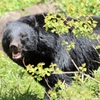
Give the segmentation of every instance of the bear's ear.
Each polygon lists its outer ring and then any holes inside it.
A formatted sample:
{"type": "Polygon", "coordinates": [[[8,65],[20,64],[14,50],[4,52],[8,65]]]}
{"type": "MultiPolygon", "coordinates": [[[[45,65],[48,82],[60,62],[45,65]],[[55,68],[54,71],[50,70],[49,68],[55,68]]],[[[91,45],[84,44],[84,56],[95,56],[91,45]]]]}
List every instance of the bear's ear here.
{"type": "Polygon", "coordinates": [[[37,25],[41,27],[44,26],[45,23],[44,19],[45,21],[45,15],[46,17],[47,13],[40,13],[42,14],[38,14],[34,15],[36,19],[36,22],[39,24],[37,25]]]}
{"type": "Polygon", "coordinates": [[[26,17],[22,17],[17,21],[25,23],[32,27],[37,27],[38,25],[37,21],[36,23],[36,18],[33,16],[24,16],[26,17]]]}
{"type": "Polygon", "coordinates": [[[22,17],[17,21],[23,22],[33,27],[37,27],[45,25],[44,24],[44,19],[46,15],[47,14],[35,14],[37,15],[33,15],[22,17]]]}

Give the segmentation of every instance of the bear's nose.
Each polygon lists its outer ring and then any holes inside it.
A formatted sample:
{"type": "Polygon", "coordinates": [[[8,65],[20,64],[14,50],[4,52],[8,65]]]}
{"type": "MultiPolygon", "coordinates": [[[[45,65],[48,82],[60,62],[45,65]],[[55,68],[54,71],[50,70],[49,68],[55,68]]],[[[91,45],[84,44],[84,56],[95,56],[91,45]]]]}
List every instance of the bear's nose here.
{"type": "Polygon", "coordinates": [[[18,49],[18,43],[17,42],[13,40],[10,44],[10,50],[13,51],[17,51],[18,49]]]}
{"type": "Polygon", "coordinates": [[[18,46],[16,45],[10,45],[10,50],[13,51],[17,51],[18,50],[18,46]]]}
{"type": "Polygon", "coordinates": [[[18,41],[14,39],[15,40],[12,40],[9,46],[9,47],[11,51],[15,51],[18,50],[18,41]]]}

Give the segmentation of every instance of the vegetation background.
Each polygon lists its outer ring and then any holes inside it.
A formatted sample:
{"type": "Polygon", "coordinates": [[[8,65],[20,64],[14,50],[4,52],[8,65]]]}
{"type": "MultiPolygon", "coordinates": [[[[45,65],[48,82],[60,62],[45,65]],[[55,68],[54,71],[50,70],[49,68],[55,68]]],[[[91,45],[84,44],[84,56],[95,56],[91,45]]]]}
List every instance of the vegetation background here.
{"type": "MultiPolygon", "coordinates": [[[[22,68],[17,65],[13,62],[1,51],[0,52],[0,100],[43,100],[44,95],[45,91],[43,87],[38,84],[38,82],[34,81],[33,77],[28,75],[26,71],[22,68]]],[[[96,71],[94,71],[95,78],[87,77],[84,79],[81,78],[77,75],[75,75],[75,77],[76,81],[74,81],[72,86],[70,87],[66,87],[69,89],[64,89],[66,88],[65,85],[59,82],[56,86],[56,87],[60,85],[61,86],[63,90],[56,92],[55,91],[55,90],[49,92],[51,96],[51,100],[57,100],[57,94],[61,94],[61,98],[64,97],[62,100],[100,100],[100,68],[96,71]]],[[[93,15],[99,16],[100,18],[100,1],[98,0],[61,0],[50,0],[58,9],[58,13],[62,15],[73,16],[76,18],[78,18],[82,16],[93,15]]],[[[49,0],[4,0],[0,1],[0,16],[3,16],[5,13],[6,12],[19,10],[34,4],[47,2],[49,0]]],[[[50,25],[49,27],[47,23],[46,25],[46,28],[53,26],[56,26],[56,29],[62,29],[62,26],[56,25],[51,23],[50,25]]],[[[49,23],[50,23],[50,22],[47,18],[46,22],[49,23]]],[[[58,31],[59,33],[59,30],[52,30],[54,31],[58,31]]],[[[54,17],[53,15],[51,18],[54,17]]],[[[85,33],[86,35],[86,30],[85,33]]],[[[64,31],[66,31],[65,29],[64,31]]],[[[50,16],[49,17],[50,19],[50,16]]]]}

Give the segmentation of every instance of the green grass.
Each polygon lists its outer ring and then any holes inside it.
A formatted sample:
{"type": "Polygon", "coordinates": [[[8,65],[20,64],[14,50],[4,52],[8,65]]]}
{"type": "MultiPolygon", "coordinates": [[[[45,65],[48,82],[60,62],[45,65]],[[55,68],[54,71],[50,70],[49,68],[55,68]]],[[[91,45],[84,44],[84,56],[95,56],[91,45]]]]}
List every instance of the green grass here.
{"type": "Polygon", "coordinates": [[[47,0],[0,0],[0,16],[2,16],[5,12],[12,11],[19,10],[31,5],[41,2],[45,2],[47,0]]]}
{"type": "MultiPolygon", "coordinates": [[[[24,69],[13,62],[1,51],[0,52],[0,100],[43,100],[44,94],[45,91],[43,87],[34,80],[32,76],[27,74],[27,73],[24,69]]],[[[72,86],[67,88],[68,89],[63,88],[65,89],[57,92],[59,93],[67,99],[64,100],[79,100],[80,97],[80,100],[100,100],[100,68],[94,73],[95,75],[95,79],[87,78],[83,81],[78,79],[80,77],[75,76],[76,81],[74,81],[72,86]]],[[[52,91],[51,97],[54,98],[55,98],[55,91],[52,91]]],[[[59,86],[65,87],[62,84],[59,86]]],[[[50,99],[53,100],[58,100],[56,99],[50,99]]]]}
{"type": "Polygon", "coordinates": [[[4,56],[2,52],[0,52],[0,100],[41,100],[39,99],[43,98],[44,88],[42,87],[36,82],[34,80],[31,76],[29,76],[25,70],[11,61],[8,57],[4,56]]]}

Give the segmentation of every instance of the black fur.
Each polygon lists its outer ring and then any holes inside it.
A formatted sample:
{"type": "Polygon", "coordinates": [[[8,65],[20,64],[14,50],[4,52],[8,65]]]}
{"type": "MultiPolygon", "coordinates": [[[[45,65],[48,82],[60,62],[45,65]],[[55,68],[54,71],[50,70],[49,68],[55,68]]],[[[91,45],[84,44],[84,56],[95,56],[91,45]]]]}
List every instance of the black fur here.
{"type": "MultiPolygon", "coordinates": [[[[31,64],[36,66],[39,62],[43,62],[45,63],[45,67],[48,67],[51,63],[56,63],[59,68],[63,71],[75,71],[77,70],[73,63],[71,59],[73,59],[75,63],[77,66],[81,66],[81,64],[86,63],[87,71],[88,75],[89,74],[94,70],[97,69],[100,64],[100,63],[98,63],[100,60],[98,53],[100,53],[100,50],[95,50],[94,47],[95,47],[100,43],[96,40],[92,40],[85,37],[76,38],[71,32],[64,34],[59,37],[59,35],[52,33],[48,30],[47,32],[43,26],[44,24],[44,16],[46,16],[41,14],[39,15],[34,15],[23,17],[16,21],[8,23],[4,30],[3,34],[2,43],[3,48],[5,53],[15,62],[21,66],[25,67],[22,61],[23,58],[25,58],[25,63],[26,65],[31,64]],[[66,46],[62,45],[62,41],[64,40],[67,41],[70,43],[71,41],[75,42],[75,48],[68,51],[66,50],[66,46]],[[21,52],[21,58],[19,59],[14,59],[13,60],[11,51],[12,52],[18,53],[18,51],[21,52]]],[[[54,87],[54,84],[57,83],[58,79],[62,81],[64,81],[64,79],[67,84],[70,84],[72,79],[70,78],[70,74],[51,74],[51,76],[43,78],[43,80],[39,82],[45,87],[48,92],[49,88],[45,80],[45,78],[48,82],[49,86],[54,87]]],[[[97,26],[94,30],[95,33],[100,34],[100,18],[96,17],[94,17],[92,18],[98,22],[97,26]]]]}

